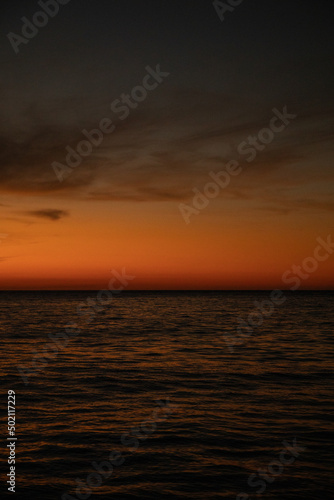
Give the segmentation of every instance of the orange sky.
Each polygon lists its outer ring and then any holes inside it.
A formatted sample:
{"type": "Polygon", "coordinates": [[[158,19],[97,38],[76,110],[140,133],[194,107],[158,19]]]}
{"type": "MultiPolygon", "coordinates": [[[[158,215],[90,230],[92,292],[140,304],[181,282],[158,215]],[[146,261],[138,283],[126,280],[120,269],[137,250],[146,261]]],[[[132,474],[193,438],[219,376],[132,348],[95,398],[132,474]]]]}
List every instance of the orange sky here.
{"type": "MultiPolygon", "coordinates": [[[[283,273],[313,255],[318,238],[334,234],[333,199],[334,115],[331,18],[324,9],[292,1],[288,14],[279,1],[260,11],[247,2],[225,23],[221,23],[211,2],[150,2],[146,9],[134,1],[130,10],[125,2],[102,2],[98,9],[93,2],[83,2],[79,9],[73,2],[29,43],[22,43],[17,54],[4,35],[0,50],[2,73],[0,88],[0,289],[104,289],[109,282],[112,268],[135,276],[130,289],[255,289],[289,288],[282,281],[283,273]],[[180,212],[180,204],[191,205],[195,189],[202,190],[211,179],[210,172],[220,173],[232,159],[243,168],[198,215],[193,215],[187,225],[180,212]],[[68,150],[86,151],[81,145],[87,136],[94,137],[88,156],[84,156],[69,176],[60,181],[51,165],[65,164],[68,150]],[[109,121],[114,125],[102,134],[96,129],[109,121]]],[[[332,256],[302,283],[302,288],[334,288],[334,260],[332,256]]],[[[19,30],[21,16],[32,16],[28,2],[7,2],[3,33],[19,30]]]]}
{"type": "MultiPolygon", "coordinates": [[[[307,256],[312,256],[318,236],[327,237],[330,220],[308,212],[289,215],[246,209],[238,203],[222,198],[211,200],[210,205],[188,225],[183,221],[176,202],[146,202],[142,203],[126,202],[102,202],[86,203],[76,200],[62,200],[61,207],[69,211],[69,215],[56,220],[25,214],[26,209],[33,211],[45,209],[45,199],[37,197],[33,199],[20,196],[16,201],[15,211],[10,206],[2,211],[7,215],[3,218],[2,233],[9,234],[0,245],[1,265],[1,289],[104,289],[109,281],[112,269],[120,270],[125,267],[127,273],[137,277],[130,284],[130,289],[239,289],[288,288],[281,281],[282,274],[294,264],[300,264],[307,256]]],[[[303,283],[303,288],[327,288],[333,286],[334,268],[333,260],[328,258],[310,278],[303,283]]],[[[48,198],[48,204],[57,210],[57,200],[48,198]]],[[[7,196],[6,202],[13,201],[12,196],[7,196]]]]}

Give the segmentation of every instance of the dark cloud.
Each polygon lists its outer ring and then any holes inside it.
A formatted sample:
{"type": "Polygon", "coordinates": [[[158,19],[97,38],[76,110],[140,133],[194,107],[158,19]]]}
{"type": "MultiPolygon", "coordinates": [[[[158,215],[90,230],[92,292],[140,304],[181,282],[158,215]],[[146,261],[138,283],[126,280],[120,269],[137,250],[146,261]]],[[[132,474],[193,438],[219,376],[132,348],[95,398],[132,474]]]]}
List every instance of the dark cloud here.
{"type": "MultiPolygon", "coordinates": [[[[310,193],[304,192],[312,201],[311,186],[315,179],[317,183],[333,182],[333,175],[328,162],[332,149],[333,122],[331,108],[325,109],[321,106],[300,107],[297,103],[288,105],[288,111],[298,116],[282,134],[277,134],[272,142],[249,164],[237,152],[238,145],[250,135],[255,135],[270,123],[273,108],[284,109],[284,99],[268,107],[264,102],[256,108],[232,94],[214,91],[200,91],[189,88],[166,88],[150,96],[123,122],[112,115],[107,102],[98,117],[88,118],[85,110],[81,114],[78,102],[74,101],[71,116],[77,114],[77,119],[70,120],[65,111],[70,101],[57,101],[50,116],[45,108],[38,103],[25,113],[25,127],[2,131],[0,138],[0,192],[54,197],[65,199],[70,196],[88,200],[176,202],[190,200],[194,186],[200,188],[209,181],[208,172],[222,170],[229,160],[237,158],[244,166],[243,171],[220,196],[229,198],[237,193],[236,198],[251,199],[257,197],[261,202],[261,189],[268,189],[272,183],[276,190],[309,186],[310,193]],[[104,117],[114,118],[115,131],[104,138],[102,144],[94,149],[91,155],[83,160],[63,182],[59,182],[50,164],[55,161],[65,164],[66,146],[74,148],[83,138],[82,129],[93,130],[104,117]],[[65,112],[65,121],[60,117],[65,112]]],[[[278,209],[285,209],[289,203],[288,196],[282,194],[278,209]]],[[[40,216],[55,221],[60,217],[45,214],[40,216]]],[[[315,204],[314,209],[321,209],[320,204],[315,204]]]]}
{"type": "Polygon", "coordinates": [[[45,210],[28,211],[24,213],[26,214],[35,217],[43,218],[54,221],[60,220],[60,219],[69,215],[70,214],[66,211],[54,209],[43,209],[45,210]]]}

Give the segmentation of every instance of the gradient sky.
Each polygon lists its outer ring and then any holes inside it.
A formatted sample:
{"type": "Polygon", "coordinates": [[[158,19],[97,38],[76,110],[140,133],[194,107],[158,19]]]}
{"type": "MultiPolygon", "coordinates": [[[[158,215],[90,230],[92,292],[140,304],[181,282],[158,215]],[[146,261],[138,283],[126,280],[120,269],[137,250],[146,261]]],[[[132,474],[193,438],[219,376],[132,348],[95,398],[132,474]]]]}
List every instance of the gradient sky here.
{"type": "MultiPolygon", "coordinates": [[[[3,0],[1,4],[0,157],[0,289],[105,289],[114,268],[135,276],[131,289],[216,289],[283,288],[282,273],[312,255],[318,236],[325,238],[333,232],[333,164],[334,96],[332,2],[246,0],[221,22],[210,0],[70,1],[44,28],[15,54],[6,35],[10,32],[21,34],[23,15],[29,19],[40,9],[36,1],[3,0]],[[50,166],[54,161],[64,163],[67,145],[75,148],[85,129],[94,129],[105,116],[114,120],[116,129],[61,183],[50,166]],[[220,172],[231,159],[238,159],[244,170],[187,225],[183,219],[178,205],[191,203],[194,188],[201,190],[210,179],[209,171],[220,172]],[[250,164],[239,156],[237,145],[269,124],[273,108],[284,109],[298,116],[250,164]],[[110,103],[142,82],[147,66],[157,67],[170,74],[123,122],[112,113],[110,103]]],[[[303,288],[333,288],[334,262],[329,259],[303,284],[303,288]]]]}

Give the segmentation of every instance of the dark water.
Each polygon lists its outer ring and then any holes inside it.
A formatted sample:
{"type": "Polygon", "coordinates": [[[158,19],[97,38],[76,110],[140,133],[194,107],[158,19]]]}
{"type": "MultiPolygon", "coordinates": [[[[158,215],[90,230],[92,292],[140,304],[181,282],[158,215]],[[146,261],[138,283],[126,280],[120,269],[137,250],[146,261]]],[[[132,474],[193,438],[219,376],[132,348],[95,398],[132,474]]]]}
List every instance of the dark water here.
{"type": "MultiPolygon", "coordinates": [[[[253,300],[265,300],[269,293],[122,293],[87,323],[88,316],[78,317],[77,306],[88,298],[96,298],[96,293],[1,293],[0,297],[1,319],[1,358],[2,416],[5,417],[8,389],[15,389],[17,408],[17,492],[12,499],[60,499],[64,492],[78,498],[126,500],[149,499],[226,499],[247,498],[320,500],[334,498],[333,475],[333,332],[334,318],[333,293],[288,293],[286,302],[277,308],[249,338],[230,352],[223,335],[236,332],[238,315],[245,319],[254,309],[253,300]],[[33,356],[49,343],[48,334],[63,331],[68,322],[80,323],[81,331],[39,372],[30,373],[27,386],[17,370],[17,365],[31,366],[33,356]],[[112,450],[121,452],[124,462],[97,488],[75,492],[77,478],[85,482],[94,471],[92,462],[108,461],[112,450]],[[121,436],[151,419],[149,434],[142,431],[135,450],[121,442],[121,436]],[[294,440],[300,448],[292,464],[277,465],[285,441],[292,444],[294,440]],[[247,484],[249,476],[259,470],[267,471],[266,490],[258,496],[259,480],[252,486],[247,484]],[[152,416],[158,407],[157,399],[165,403],[167,397],[171,409],[165,412],[165,420],[156,421],[153,432],[152,416]],[[275,477],[266,469],[276,460],[275,477]]],[[[3,429],[1,498],[7,497],[5,480],[8,471],[6,444],[7,421],[3,418],[3,429]]],[[[91,484],[99,480],[102,476],[90,476],[91,484]]]]}

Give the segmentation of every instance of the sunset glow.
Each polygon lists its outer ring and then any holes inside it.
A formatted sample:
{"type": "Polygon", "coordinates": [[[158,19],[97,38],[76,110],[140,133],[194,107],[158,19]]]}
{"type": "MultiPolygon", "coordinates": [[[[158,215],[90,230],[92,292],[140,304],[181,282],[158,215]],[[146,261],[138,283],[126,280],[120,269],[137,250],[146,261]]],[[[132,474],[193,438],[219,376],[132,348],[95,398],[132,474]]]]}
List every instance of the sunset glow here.
{"type": "MultiPolygon", "coordinates": [[[[304,77],[326,55],[325,38],[317,47],[301,33],[303,44],[296,46],[292,40],[294,28],[273,42],[281,47],[274,54],[267,45],[252,54],[252,64],[263,76],[255,81],[247,57],[248,38],[235,33],[227,22],[222,30],[213,7],[207,22],[201,50],[193,46],[191,52],[181,41],[193,39],[195,25],[175,25],[174,7],[165,10],[176,31],[176,38],[172,43],[168,32],[160,31],[153,46],[143,31],[133,31],[131,50],[124,36],[127,17],[120,8],[120,27],[110,32],[108,20],[99,14],[98,28],[91,26],[96,51],[90,52],[90,40],[69,30],[57,39],[57,52],[52,66],[46,73],[44,61],[55,49],[53,36],[47,36],[47,29],[38,33],[39,43],[31,50],[34,40],[23,46],[5,67],[2,88],[0,183],[1,232],[0,245],[0,289],[101,289],[107,284],[111,269],[125,269],[136,277],[129,288],[142,289],[237,289],[287,288],[281,277],[291,266],[300,264],[313,253],[318,237],[327,238],[333,228],[332,109],[330,65],[322,65],[323,74],[328,71],[328,78],[313,80],[304,77]],[[278,69],[287,66],[286,53],[297,60],[293,75],[278,69]],[[143,49],[139,56],[132,51],[137,42],[143,49]]],[[[301,288],[332,288],[334,281],[334,266],[329,258],[302,284],[301,288]]],[[[59,16],[60,23],[68,16],[84,16],[70,2],[59,16]]],[[[203,4],[201,8],[207,19],[207,7],[203,4]]]]}

